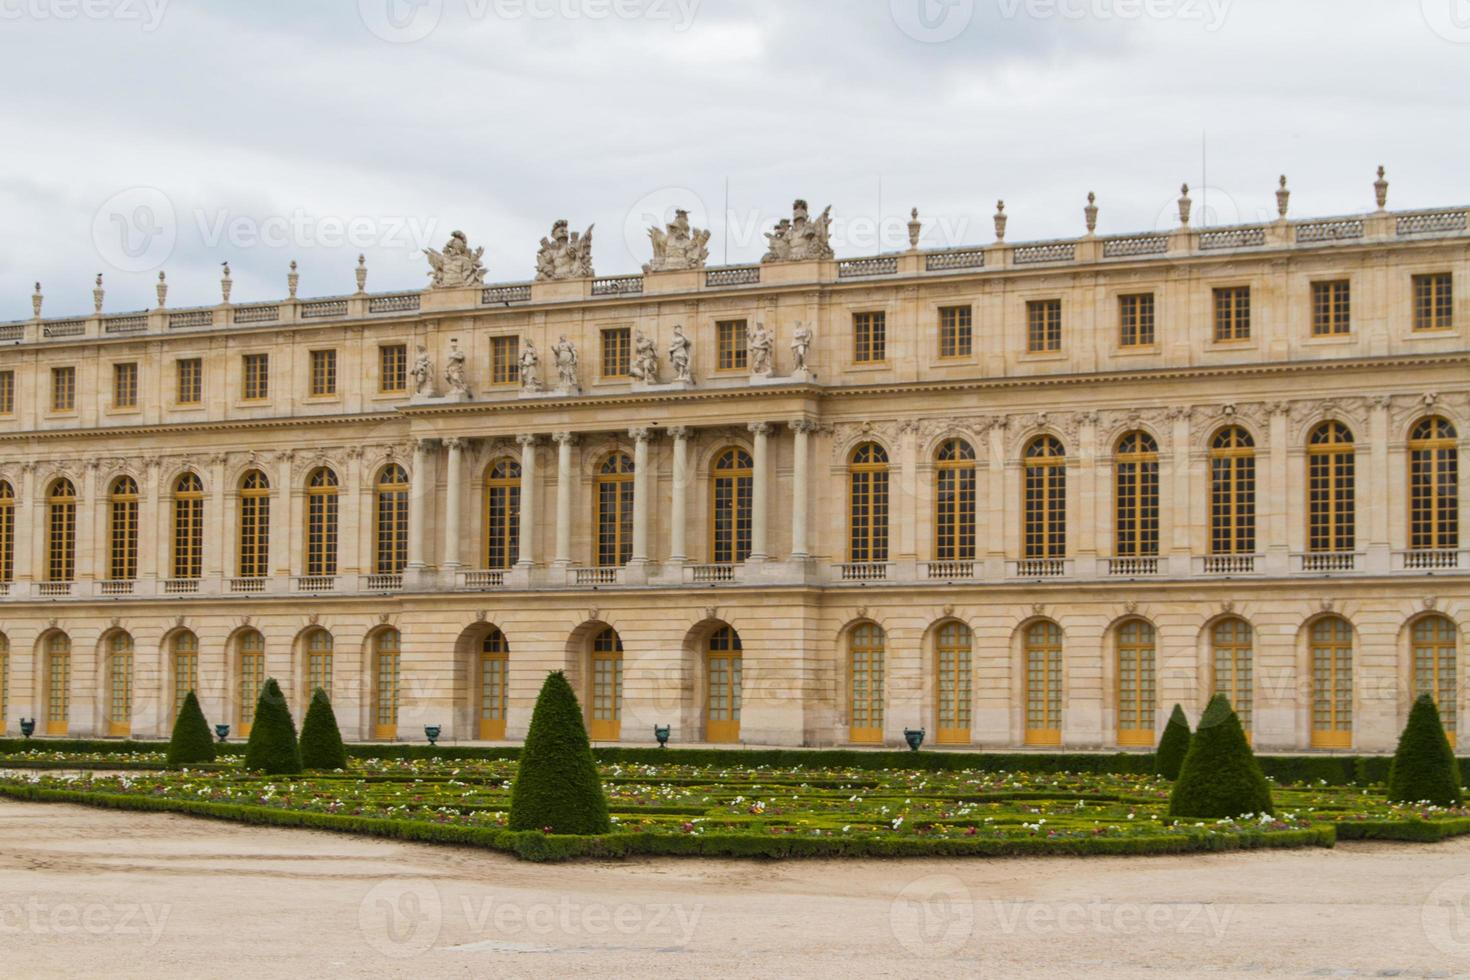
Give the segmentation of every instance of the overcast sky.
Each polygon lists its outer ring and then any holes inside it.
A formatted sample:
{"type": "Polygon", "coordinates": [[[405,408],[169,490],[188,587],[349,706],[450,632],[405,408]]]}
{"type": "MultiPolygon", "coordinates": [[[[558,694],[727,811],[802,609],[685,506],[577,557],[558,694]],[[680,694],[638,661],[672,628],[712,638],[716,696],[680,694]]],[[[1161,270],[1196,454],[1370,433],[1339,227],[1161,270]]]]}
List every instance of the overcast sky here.
{"type": "Polygon", "coordinates": [[[766,231],[798,195],[832,211],[839,257],[903,248],[909,207],[920,208],[928,246],[991,242],[995,200],[1006,199],[1012,241],[1079,234],[1087,191],[1098,193],[1101,234],[1171,226],[1182,181],[1218,225],[1274,216],[1277,175],[1290,175],[1294,217],[1370,210],[1375,166],[1388,165],[1394,209],[1469,203],[1470,0],[388,0],[0,0],[0,210],[0,319],[29,317],[32,282],[43,282],[48,316],[90,311],[92,277],[105,272],[109,312],[151,307],[158,270],[167,270],[171,307],[217,302],[220,262],[231,262],[236,303],[283,297],[288,261],[300,261],[302,296],[351,292],[357,255],[366,252],[371,291],[421,287],[427,266],[419,250],[460,229],[485,249],[490,281],[530,279],[537,242],[557,217],[595,230],[597,273],[635,272],[650,253],[644,227],[680,205],[713,230],[711,263],[758,260],[766,231]]]}

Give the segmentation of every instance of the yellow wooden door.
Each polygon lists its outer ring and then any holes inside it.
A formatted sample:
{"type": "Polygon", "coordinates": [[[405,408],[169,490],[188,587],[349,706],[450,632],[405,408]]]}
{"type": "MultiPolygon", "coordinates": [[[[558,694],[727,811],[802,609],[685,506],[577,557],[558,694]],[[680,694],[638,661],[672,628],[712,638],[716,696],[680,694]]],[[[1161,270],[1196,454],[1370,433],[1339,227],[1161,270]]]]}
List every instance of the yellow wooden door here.
{"type": "Polygon", "coordinates": [[[505,738],[508,679],[508,652],[502,643],[491,642],[495,638],[504,636],[497,631],[483,646],[480,661],[480,701],[478,737],[483,740],[499,740],[505,738]]]}
{"type": "Polygon", "coordinates": [[[595,638],[591,658],[591,678],[592,686],[589,716],[589,737],[595,740],[612,741],[620,739],[620,723],[622,688],[622,660],[623,650],[620,638],[614,630],[607,628],[595,638]]]}
{"type": "Polygon", "coordinates": [[[874,624],[862,624],[852,631],[850,642],[850,742],[864,744],[881,744],[883,740],[884,710],[884,632],[874,624]]]}

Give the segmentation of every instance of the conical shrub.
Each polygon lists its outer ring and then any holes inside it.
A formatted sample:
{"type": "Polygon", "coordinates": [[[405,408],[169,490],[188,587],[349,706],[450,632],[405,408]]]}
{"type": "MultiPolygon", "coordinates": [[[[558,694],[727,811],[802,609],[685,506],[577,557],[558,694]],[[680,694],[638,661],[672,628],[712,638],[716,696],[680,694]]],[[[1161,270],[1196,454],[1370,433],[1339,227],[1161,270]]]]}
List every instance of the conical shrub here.
{"type": "Polygon", "coordinates": [[[1270,788],[1256,760],[1238,719],[1225,695],[1217,694],[1211,699],[1192,738],[1170,799],[1169,814],[1174,817],[1223,818],[1274,812],[1270,788]]]}
{"type": "Polygon", "coordinates": [[[587,835],[609,833],[610,825],[606,800],[591,752],[580,705],[564,674],[559,671],[549,674],[538,697],[513,786],[509,825],[512,830],[548,830],[555,833],[587,835]]]}
{"type": "Polygon", "coordinates": [[[187,765],[215,761],[216,751],[210,728],[206,720],[194,691],[190,690],[187,694],[176,718],[166,756],[167,764],[171,769],[187,765]]]}
{"type": "Polygon", "coordinates": [[[263,686],[257,703],[254,719],[245,754],[244,765],[246,769],[272,774],[298,774],[302,772],[302,761],[294,725],[283,694],[275,678],[270,678],[263,686]]]}
{"type": "Polygon", "coordinates": [[[1396,802],[1427,802],[1441,806],[1457,806],[1461,800],[1461,777],[1456,757],[1445,733],[1433,698],[1425,693],[1414,702],[1391,765],[1388,782],[1388,800],[1396,802]]]}
{"type": "Polygon", "coordinates": [[[302,766],[309,770],[333,770],[347,768],[345,748],[329,697],[323,689],[316,688],[304,719],[299,742],[302,766]]]}
{"type": "Polygon", "coordinates": [[[1180,705],[1176,704],[1173,709],[1159,742],[1155,755],[1155,774],[1170,780],[1178,779],[1183,762],[1190,746],[1191,734],[1186,715],[1180,705]]]}

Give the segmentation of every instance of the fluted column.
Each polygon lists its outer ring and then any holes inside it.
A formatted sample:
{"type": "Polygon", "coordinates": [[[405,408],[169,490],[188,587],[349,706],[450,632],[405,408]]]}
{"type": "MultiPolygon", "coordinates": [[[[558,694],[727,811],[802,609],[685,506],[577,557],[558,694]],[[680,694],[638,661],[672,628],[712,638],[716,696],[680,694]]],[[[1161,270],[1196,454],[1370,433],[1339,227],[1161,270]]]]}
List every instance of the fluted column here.
{"type": "Polygon", "coordinates": [[[648,562],[649,490],[648,474],[650,429],[644,427],[636,427],[629,430],[629,436],[634,440],[634,472],[633,485],[634,489],[632,542],[630,564],[643,565],[648,562]]]}
{"type": "Polygon", "coordinates": [[[291,507],[293,488],[293,466],[294,452],[287,450],[276,455],[277,471],[269,523],[269,550],[267,568],[273,563],[277,574],[289,577],[292,571],[292,559],[293,541],[297,538],[292,533],[291,507]]]}
{"type": "Polygon", "coordinates": [[[451,437],[443,441],[447,450],[446,507],[444,522],[443,555],[441,566],[451,572],[459,568],[461,563],[463,457],[466,440],[451,437]]]}
{"type": "Polygon", "coordinates": [[[771,427],[767,422],[750,423],[748,427],[753,436],[752,510],[751,561],[759,562],[768,559],[768,503],[768,439],[771,427]]]}
{"type": "Polygon", "coordinates": [[[79,498],[77,509],[75,578],[79,581],[87,581],[105,577],[105,563],[102,557],[104,543],[97,531],[98,488],[97,481],[98,460],[94,458],[86,462],[78,488],[79,498]]]}
{"type": "Polygon", "coordinates": [[[552,437],[558,446],[558,467],[556,500],[555,565],[563,568],[570,565],[571,517],[573,488],[572,451],[576,436],[568,432],[557,433],[552,437]]]}
{"type": "Polygon", "coordinates": [[[532,434],[522,434],[516,437],[521,449],[521,470],[519,499],[518,564],[529,568],[535,564],[535,504],[537,499],[536,448],[537,437],[532,434]]]}
{"type": "Polygon", "coordinates": [[[815,424],[805,419],[791,421],[790,427],[794,433],[792,496],[792,530],[791,559],[805,559],[809,557],[808,529],[809,461],[809,436],[815,424]]]}
{"type": "Polygon", "coordinates": [[[690,431],[687,427],[678,426],[668,429],[673,438],[672,459],[672,497],[670,543],[670,563],[683,563],[688,560],[686,535],[688,483],[688,438],[690,431]]]}
{"type": "Polygon", "coordinates": [[[428,498],[431,491],[428,481],[428,453],[431,441],[424,439],[414,441],[411,481],[409,499],[409,538],[407,548],[407,565],[409,569],[420,570],[426,567],[426,514],[428,498]]]}

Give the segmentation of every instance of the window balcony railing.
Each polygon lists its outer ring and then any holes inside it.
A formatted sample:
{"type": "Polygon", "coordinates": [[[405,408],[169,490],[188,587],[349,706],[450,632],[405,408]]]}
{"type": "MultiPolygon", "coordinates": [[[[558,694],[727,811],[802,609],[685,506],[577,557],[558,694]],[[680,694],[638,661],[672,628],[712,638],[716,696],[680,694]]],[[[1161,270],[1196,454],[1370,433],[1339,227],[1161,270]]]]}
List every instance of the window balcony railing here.
{"type": "Polygon", "coordinates": [[[458,586],[461,590],[482,591],[501,589],[505,587],[506,579],[506,569],[492,569],[490,570],[469,570],[457,572],[458,586]]]}
{"type": "Polygon", "coordinates": [[[335,576],[319,575],[321,576],[298,576],[294,579],[295,591],[303,593],[319,593],[336,591],[337,580],[335,576]]]}
{"type": "Polygon", "coordinates": [[[127,580],[103,580],[98,583],[99,594],[103,596],[122,596],[135,594],[137,582],[128,578],[127,580]]]}
{"type": "Polygon", "coordinates": [[[1260,556],[1252,554],[1231,554],[1227,555],[1213,555],[1197,557],[1194,563],[1196,574],[1216,576],[1250,575],[1256,572],[1260,556]]]}
{"type": "Polygon", "coordinates": [[[39,597],[46,598],[68,597],[73,594],[75,583],[68,581],[50,581],[36,583],[36,593],[39,597]]]}
{"type": "Polygon", "coordinates": [[[1067,573],[1067,559],[1061,558],[1028,558],[1007,563],[1011,566],[1011,578],[1026,578],[1031,579],[1064,577],[1067,573]]]}
{"type": "Polygon", "coordinates": [[[852,563],[843,563],[836,566],[838,580],[846,582],[860,582],[887,581],[890,577],[890,565],[885,562],[856,562],[852,563]]]}
{"type": "Polygon", "coordinates": [[[1309,573],[1340,572],[1351,572],[1357,570],[1360,558],[1356,552],[1315,552],[1299,554],[1297,558],[1297,571],[1309,573]]]}
{"type": "Polygon", "coordinates": [[[1106,559],[1106,566],[1107,574],[1112,577],[1144,577],[1157,576],[1160,571],[1160,559],[1156,556],[1141,556],[1139,557],[1116,557],[1106,559]]]}
{"type": "Polygon", "coordinates": [[[229,593],[237,594],[262,593],[266,591],[266,579],[259,577],[236,577],[229,580],[229,593]]]}
{"type": "Polygon", "coordinates": [[[403,574],[371,574],[366,576],[366,591],[375,592],[389,592],[402,590],[403,584],[403,574]]]}
{"type": "Polygon", "coordinates": [[[942,560],[923,563],[925,578],[931,580],[969,580],[976,578],[976,562],[970,561],[942,560]]]}
{"type": "Polygon", "coordinates": [[[737,581],[737,569],[741,567],[734,564],[705,564],[685,566],[685,581],[694,584],[707,584],[730,583],[737,581]]]}
{"type": "Polygon", "coordinates": [[[1421,571],[1453,570],[1467,567],[1463,553],[1453,549],[1419,549],[1396,552],[1396,567],[1402,570],[1421,571]]]}
{"type": "Polygon", "coordinates": [[[163,580],[163,593],[167,595],[195,594],[200,591],[200,578],[176,578],[163,580]]]}
{"type": "Polygon", "coordinates": [[[598,566],[600,567],[578,568],[574,569],[574,584],[578,586],[589,586],[616,585],[620,580],[622,570],[621,566],[598,566]]]}
{"type": "Polygon", "coordinates": [[[0,597],[7,597],[12,593],[13,587],[13,583],[9,581],[0,581],[0,597]]]}

